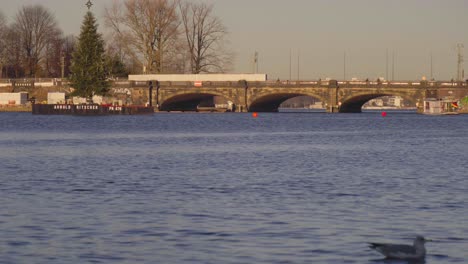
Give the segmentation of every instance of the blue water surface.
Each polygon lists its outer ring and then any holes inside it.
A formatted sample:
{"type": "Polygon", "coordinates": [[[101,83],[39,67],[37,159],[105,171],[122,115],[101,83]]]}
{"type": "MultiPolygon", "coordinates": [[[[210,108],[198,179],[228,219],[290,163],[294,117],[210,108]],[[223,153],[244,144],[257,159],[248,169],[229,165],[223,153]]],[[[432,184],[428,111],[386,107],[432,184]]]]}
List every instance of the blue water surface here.
{"type": "Polygon", "coordinates": [[[261,114],[254,119],[250,114],[156,114],[152,116],[115,116],[93,117],[58,116],[35,116],[25,113],[0,113],[0,263],[241,263],[408,263],[404,262],[389,262],[367,247],[366,242],[393,242],[410,244],[415,235],[420,234],[435,240],[427,245],[428,254],[424,263],[468,263],[468,115],[448,116],[424,116],[409,112],[390,112],[384,119],[377,111],[359,114],[293,113],[261,114]]]}

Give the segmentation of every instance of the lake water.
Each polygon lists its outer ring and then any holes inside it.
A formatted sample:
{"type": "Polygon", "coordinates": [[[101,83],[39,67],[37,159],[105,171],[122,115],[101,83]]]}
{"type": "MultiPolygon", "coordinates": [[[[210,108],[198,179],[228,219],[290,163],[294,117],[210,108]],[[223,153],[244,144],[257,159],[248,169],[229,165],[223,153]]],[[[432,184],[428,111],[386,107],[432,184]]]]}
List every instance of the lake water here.
{"type": "Polygon", "coordinates": [[[105,117],[35,116],[25,113],[0,113],[0,263],[233,263],[407,263],[384,261],[380,255],[367,247],[367,242],[392,242],[410,244],[415,235],[420,234],[435,241],[426,245],[428,252],[425,263],[468,263],[468,115],[450,116],[425,116],[407,112],[390,112],[384,119],[378,111],[359,114],[293,113],[268,114],[260,113],[257,119],[250,114],[156,114],[152,116],[109,116],[105,117]]]}

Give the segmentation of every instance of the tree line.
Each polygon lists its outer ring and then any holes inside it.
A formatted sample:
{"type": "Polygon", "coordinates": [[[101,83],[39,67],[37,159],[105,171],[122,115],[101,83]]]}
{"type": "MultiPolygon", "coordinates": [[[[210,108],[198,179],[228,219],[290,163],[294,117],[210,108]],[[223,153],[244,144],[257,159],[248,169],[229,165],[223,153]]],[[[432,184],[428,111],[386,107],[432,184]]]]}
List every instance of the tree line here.
{"type": "MultiPolygon", "coordinates": [[[[234,55],[228,49],[227,30],[220,18],[215,15],[213,4],[183,0],[124,0],[115,2],[106,8],[103,23],[105,30],[105,70],[107,77],[124,77],[129,74],[152,73],[204,73],[229,71],[234,55]]],[[[60,28],[52,12],[41,4],[24,6],[19,9],[10,23],[0,9],[0,78],[49,78],[70,77],[73,53],[77,47],[77,38],[72,35],[66,35],[60,28]]]]}

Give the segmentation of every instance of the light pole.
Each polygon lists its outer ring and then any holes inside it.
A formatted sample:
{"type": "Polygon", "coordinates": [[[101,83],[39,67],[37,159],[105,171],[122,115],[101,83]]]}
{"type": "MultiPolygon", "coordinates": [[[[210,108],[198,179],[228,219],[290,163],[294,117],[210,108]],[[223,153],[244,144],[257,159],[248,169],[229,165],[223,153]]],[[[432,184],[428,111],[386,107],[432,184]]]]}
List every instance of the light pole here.
{"type": "Polygon", "coordinates": [[[464,61],[463,52],[464,45],[462,44],[457,44],[458,54],[458,59],[457,76],[457,81],[462,81],[464,77],[464,73],[463,64],[464,61]]]}
{"type": "Polygon", "coordinates": [[[297,65],[297,81],[301,80],[300,79],[300,49],[298,49],[297,65]]]}
{"type": "Polygon", "coordinates": [[[292,78],[291,74],[292,76],[292,68],[291,70],[292,66],[292,51],[290,47],[289,58],[289,80],[290,82],[292,78]]]}
{"type": "Polygon", "coordinates": [[[389,73],[388,68],[389,60],[388,55],[389,57],[388,51],[388,47],[386,50],[386,77],[385,77],[387,81],[389,80],[388,71],[389,73]]]}
{"type": "Polygon", "coordinates": [[[61,61],[61,75],[62,81],[63,81],[65,73],[65,57],[62,52],[61,61]]]}
{"type": "Polygon", "coordinates": [[[255,51],[254,56],[253,71],[253,73],[256,73],[254,74],[258,73],[258,55],[259,55],[257,51],[255,51]]]}
{"type": "Polygon", "coordinates": [[[343,70],[344,80],[342,81],[346,81],[346,51],[344,51],[343,64],[343,70]]]}
{"type": "Polygon", "coordinates": [[[431,51],[430,56],[430,80],[432,81],[434,79],[433,76],[433,55],[431,51]]]}

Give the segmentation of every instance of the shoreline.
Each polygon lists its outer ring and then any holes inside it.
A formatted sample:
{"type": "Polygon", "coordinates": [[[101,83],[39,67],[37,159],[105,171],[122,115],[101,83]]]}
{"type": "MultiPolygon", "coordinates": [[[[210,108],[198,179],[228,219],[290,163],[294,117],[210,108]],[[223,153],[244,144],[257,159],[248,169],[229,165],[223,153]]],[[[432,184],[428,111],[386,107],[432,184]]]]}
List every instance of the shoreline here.
{"type": "Polygon", "coordinates": [[[4,105],[0,105],[0,113],[3,112],[19,112],[17,113],[25,112],[32,112],[32,105],[21,105],[17,106],[17,105],[12,106],[4,105]]]}
{"type": "MultiPolygon", "coordinates": [[[[32,113],[32,105],[20,106],[12,106],[0,105],[0,113],[28,113],[26,112],[32,113]]],[[[210,113],[221,114],[225,112],[211,112],[205,111],[199,112],[193,111],[173,111],[169,112],[165,111],[155,111],[154,114],[171,113],[177,114],[186,113],[210,113]]],[[[364,112],[366,110],[401,110],[405,111],[410,110],[415,110],[412,108],[406,108],[394,109],[390,108],[382,109],[375,109],[363,108],[364,112]]],[[[285,108],[283,109],[292,110],[325,110],[323,109],[314,109],[294,108],[285,108]]],[[[459,114],[468,114],[468,109],[463,109],[463,110],[456,112],[459,114]]]]}

